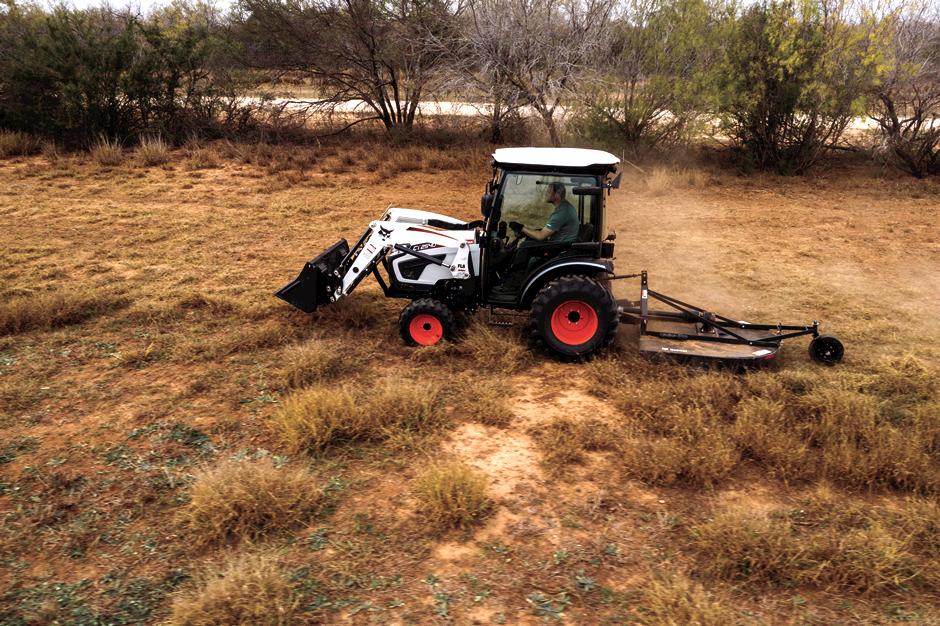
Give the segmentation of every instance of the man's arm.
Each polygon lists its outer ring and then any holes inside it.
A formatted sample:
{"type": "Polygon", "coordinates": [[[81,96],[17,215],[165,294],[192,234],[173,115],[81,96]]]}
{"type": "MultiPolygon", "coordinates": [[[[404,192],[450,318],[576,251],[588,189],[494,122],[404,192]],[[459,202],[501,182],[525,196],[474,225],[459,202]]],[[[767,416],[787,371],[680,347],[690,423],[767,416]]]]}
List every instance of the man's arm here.
{"type": "Polygon", "coordinates": [[[537,241],[543,241],[555,234],[555,231],[546,227],[538,230],[534,230],[524,227],[521,230],[522,234],[537,241]]]}

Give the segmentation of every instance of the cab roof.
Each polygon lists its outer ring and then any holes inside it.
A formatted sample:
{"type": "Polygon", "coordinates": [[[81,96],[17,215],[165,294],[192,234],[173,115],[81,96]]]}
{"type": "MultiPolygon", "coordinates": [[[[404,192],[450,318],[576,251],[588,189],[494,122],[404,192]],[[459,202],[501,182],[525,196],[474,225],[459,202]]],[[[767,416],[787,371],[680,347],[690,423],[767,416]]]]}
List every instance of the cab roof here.
{"type": "Polygon", "coordinates": [[[524,147],[498,149],[493,153],[494,165],[508,169],[525,169],[541,171],[572,171],[598,173],[604,173],[613,171],[619,163],[618,157],[604,151],[590,149],[570,148],[524,147]]]}

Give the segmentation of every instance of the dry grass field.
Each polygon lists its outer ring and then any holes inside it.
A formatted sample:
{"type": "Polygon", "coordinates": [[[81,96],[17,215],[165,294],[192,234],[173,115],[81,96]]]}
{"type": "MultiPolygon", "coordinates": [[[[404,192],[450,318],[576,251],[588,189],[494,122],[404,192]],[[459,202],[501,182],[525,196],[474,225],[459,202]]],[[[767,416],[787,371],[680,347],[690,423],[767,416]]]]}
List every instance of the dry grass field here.
{"type": "MultiPolygon", "coordinates": [[[[473,219],[490,164],[487,151],[337,143],[310,148],[219,144],[172,150],[151,145],[141,154],[99,147],[98,155],[39,155],[0,162],[0,624],[572,623],[719,624],[940,623],[940,181],[916,181],[860,164],[844,163],[810,178],[742,177],[712,164],[630,171],[609,204],[620,272],[650,270],[652,288],[743,319],[802,323],[817,319],[846,343],[845,363],[830,369],[810,363],[804,340],[786,344],[776,364],[747,374],[641,359],[627,327],[611,352],[586,365],[561,364],[529,351],[516,329],[491,326],[480,311],[463,342],[419,350],[406,348],[398,337],[397,315],[404,302],[385,299],[368,281],[348,299],[309,318],[271,296],[313,255],[342,235],[352,240],[389,205],[426,208],[473,219]]],[[[621,280],[617,294],[635,298],[637,283],[621,280]]]]}

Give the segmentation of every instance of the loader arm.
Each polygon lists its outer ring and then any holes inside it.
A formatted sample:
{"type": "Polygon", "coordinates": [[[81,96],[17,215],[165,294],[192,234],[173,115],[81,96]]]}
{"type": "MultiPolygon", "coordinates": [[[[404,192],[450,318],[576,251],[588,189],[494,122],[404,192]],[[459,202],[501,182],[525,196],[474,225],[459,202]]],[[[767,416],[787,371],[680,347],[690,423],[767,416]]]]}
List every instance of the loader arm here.
{"type": "Polygon", "coordinates": [[[469,242],[413,223],[380,220],[371,222],[351,250],[345,240],[341,240],[307,263],[297,278],[275,293],[278,297],[308,313],[313,312],[318,306],[334,302],[352,293],[365,276],[373,272],[378,264],[393,250],[416,257],[445,268],[452,278],[463,279],[471,277],[470,251],[469,242]],[[431,245],[437,252],[454,253],[450,263],[446,264],[439,259],[423,253],[420,248],[431,245]],[[437,241],[432,244],[424,243],[416,246],[416,236],[437,241]]]}

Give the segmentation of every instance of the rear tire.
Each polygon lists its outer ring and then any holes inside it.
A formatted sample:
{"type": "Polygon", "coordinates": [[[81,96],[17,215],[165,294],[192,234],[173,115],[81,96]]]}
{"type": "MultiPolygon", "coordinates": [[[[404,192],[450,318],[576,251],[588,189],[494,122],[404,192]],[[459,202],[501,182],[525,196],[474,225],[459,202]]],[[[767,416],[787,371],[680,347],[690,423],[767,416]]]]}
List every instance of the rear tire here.
{"type": "Polygon", "coordinates": [[[611,292],[589,276],[569,275],[551,281],[539,291],[532,303],[529,321],[530,338],[538,345],[543,346],[554,356],[563,360],[588,360],[598,351],[610,345],[616,334],[619,323],[617,304],[611,292]]]}
{"type": "Polygon", "coordinates": [[[412,302],[405,307],[401,313],[399,319],[400,333],[405,343],[410,346],[428,346],[438,344],[442,339],[451,340],[455,337],[456,323],[453,312],[445,305],[438,300],[428,299],[420,299],[412,302]]]}

